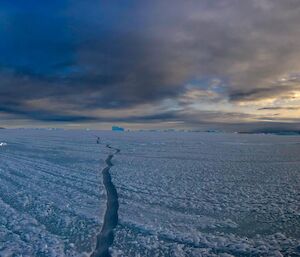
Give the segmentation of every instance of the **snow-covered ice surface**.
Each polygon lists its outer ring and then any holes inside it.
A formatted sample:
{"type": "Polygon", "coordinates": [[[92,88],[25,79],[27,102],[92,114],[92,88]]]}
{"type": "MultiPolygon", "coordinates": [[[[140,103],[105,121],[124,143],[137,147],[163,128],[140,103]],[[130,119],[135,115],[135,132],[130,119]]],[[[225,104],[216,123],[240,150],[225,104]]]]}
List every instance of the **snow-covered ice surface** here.
{"type": "Polygon", "coordinates": [[[110,152],[105,146],[106,143],[121,150],[112,160],[111,175],[119,196],[119,223],[115,230],[115,238],[111,250],[112,256],[300,256],[300,137],[263,135],[218,134],[209,133],[115,132],[24,130],[1,130],[0,142],[7,142],[6,146],[0,148],[0,256],[49,256],[81,256],[93,250],[97,234],[100,231],[106,206],[106,195],[102,181],[101,171],[105,166],[105,160],[110,152]],[[96,144],[96,135],[100,137],[103,144],[96,144]]]}
{"type": "Polygon", "coordinates": [[[120,154],[115,158],[111,173],[119,195],[119,222],[113,248],[114,256],[300,256],[300,137],[288,137],[265,135],[214,134],[207,133],[129,133],[115,135],[114,144],[121,149],[120,154]]]}
{"type": "Polygon", "coordinates": [[[30,130],[1,130],[0,141],[6,141],[8,146],[0,148],[0,256],[84,256],[84,252],[91,252],[94,246],[96,235],[100,230],[102,222],[102,216],[105,210],[105,194],[102,184],[101,166],[105,166],[104,161],[107,154],[105,148],[95,144],[95,137],[91,132],[30,130]]]}

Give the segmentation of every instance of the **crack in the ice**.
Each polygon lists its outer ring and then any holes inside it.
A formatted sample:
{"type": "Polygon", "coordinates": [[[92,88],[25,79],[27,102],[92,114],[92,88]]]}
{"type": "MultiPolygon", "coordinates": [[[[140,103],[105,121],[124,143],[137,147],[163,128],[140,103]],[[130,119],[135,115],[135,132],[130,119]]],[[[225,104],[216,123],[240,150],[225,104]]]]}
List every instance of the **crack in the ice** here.
{"type": "Polygon", "coordinates": [[[121,149],[114,148],[109,145],[105,146],[110,149],[115,150],[115,153],[109,154],[105,161],[107,166],[102,170],[103,179],[103,183],[106,191],[107,199],[107,204],[106,202],[107,207],[105,213],[103,224],[100,232],[97,236],[96,246],[94,250],[91,255],[91,257],[110,257],[109,248],[113,243],[114,238],[113,229],[117,226],[118,222],[118,210],[119,206],[118,197],[117,191],[112,181],[111,176],[109,172],[110,169],[113,165],[111,161],[115,154],[119,153],[121,149]]]}

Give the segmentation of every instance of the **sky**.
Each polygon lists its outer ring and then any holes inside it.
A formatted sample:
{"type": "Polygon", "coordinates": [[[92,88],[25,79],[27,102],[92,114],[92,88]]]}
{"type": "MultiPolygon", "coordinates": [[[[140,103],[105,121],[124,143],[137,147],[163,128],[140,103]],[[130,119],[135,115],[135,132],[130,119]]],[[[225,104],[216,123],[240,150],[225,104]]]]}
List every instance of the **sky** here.
{"type": "Polygon", "coordinates": [[[0,0],[0,127],[51,127],[107,129],[114,125],[120,125],[130,129],[153,128],[248,130],[270,127],[275,128],[300,129],[300,2],[296,0],[225,0],[155,0],[149,1],[139,0],[0,0]]]}

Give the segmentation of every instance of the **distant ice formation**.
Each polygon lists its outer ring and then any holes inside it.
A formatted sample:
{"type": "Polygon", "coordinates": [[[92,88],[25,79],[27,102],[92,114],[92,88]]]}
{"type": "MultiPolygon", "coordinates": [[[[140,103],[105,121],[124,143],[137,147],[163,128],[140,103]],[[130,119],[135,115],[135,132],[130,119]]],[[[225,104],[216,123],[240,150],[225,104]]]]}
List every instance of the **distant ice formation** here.
{"type": "Polygon", "coordinates": [[[0,146],[7,146],[7,143],[3,142],[0,142],[0,146]]]}
{"type": "Polygon", "coordinates": [[[112,126],[112,131],[121,131],[121,132],[125,131],[125,129],[121,127],[116,126],[112,126]]]}

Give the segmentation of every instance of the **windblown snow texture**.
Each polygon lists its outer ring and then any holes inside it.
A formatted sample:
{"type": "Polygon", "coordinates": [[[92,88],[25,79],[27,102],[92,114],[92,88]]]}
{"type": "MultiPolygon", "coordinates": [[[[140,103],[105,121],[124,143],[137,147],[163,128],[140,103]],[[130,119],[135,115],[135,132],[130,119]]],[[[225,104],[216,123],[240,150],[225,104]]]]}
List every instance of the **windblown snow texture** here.
{"type": "Polygon", "coordinates": [[[287,136],[197,133],[127,132],[122,133],[85,131],[15,130],[1,130],[0,141],[8,144],[0,148],[0,256],[22,255],[27,256],[85,256],[96,255],[95,249],[103,249],[103,255],[122,256],[257,256],[300,256],[300,137],[287,136]],[[95,133],[101,138],[101,144],[96,144],[95,133]],[[121,151],[116,156],[117,149],[106,147],[106,143],[111,147],[118,147],[121,151]]]}

